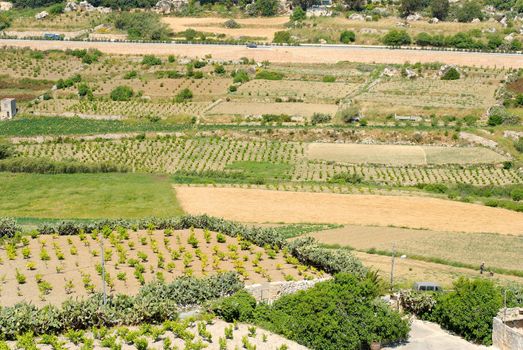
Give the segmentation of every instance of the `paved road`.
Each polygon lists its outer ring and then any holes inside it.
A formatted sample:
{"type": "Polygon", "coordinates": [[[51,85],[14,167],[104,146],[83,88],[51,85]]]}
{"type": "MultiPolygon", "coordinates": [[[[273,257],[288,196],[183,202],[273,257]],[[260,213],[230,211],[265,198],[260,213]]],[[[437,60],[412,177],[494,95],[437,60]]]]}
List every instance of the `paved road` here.
{"type": "Polygon", "coordinates": [[[56,49],[69,49],[96,48],[106,53],[119,54],[156,54],[160,55],[175,54],[190,57],[202,57],[210,53],[214,59],[223,60],[237,60],[243,57],[253,58],[257,61],[262,61],[298,63],[336,63],[342,61],[369,63],[392,63],[401,64],[406,61],[413,62],[441,62],[449,64],[490,67],[523,68],[523,55],[513,54],[478,53],[445,51],[411,50],[393,50],[382,47],[348,46],[336,45],[278,46],[262,47],[251,49],[241,45],[213,45],[191,44],[153,43],[126,43],[66,41],[21,40],[6,39],[0,39],[0,46],[19,47],[26,47],[43,50],[56,49]]]}
{"type": "Polygon", "coordinates": [[[414,320],[411,331],[409,343],[393,347],[387,347],[383,350],[485,350],[487,349],[494,350],[497,348],[475,345],[468,342],[459,337],[450,334],[443,330],[436,324],[419,320],[414,320]]]}

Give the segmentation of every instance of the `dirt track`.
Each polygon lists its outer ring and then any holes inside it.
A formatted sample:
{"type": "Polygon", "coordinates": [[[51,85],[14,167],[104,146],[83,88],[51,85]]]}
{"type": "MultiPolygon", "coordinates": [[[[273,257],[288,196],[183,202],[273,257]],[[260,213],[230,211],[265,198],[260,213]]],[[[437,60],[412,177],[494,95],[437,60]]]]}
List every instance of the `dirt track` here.
{"type": "Polygon", "coordinates": [[[176,187],[176,194],[184,211],[193,214],[207,214],[244,222],[329,223],[385,226],[392,225],[401,227],[424,228],[434,230],[460,232],[488,232],[506,234],[523,235],[523,213],[479,205],[425,197],[403,196],[355,195],[321,193],[293,192],[232,188],[194,187],[176,187]]]}
{"type": "Polygon", "coordinates": [[[202,57],[210,53],[213,59],[224,60],[236,60],[242,57],[252,58],[258,61],[264,61],[296,63],[333,63],[344,61],[371,63],[391,63],[402,64],[406,61],[413,62],[440,62],[457,65],[523,68],[523,55],[493,54],[435,51],[399,50],[391,50],[383,48],[343,47],[277,47],[249,49],[244,46],[230,45],[191,45],[152,43],[126,43],[92,42],[53,41],[31,40],[14,40],[0,39],[0,47],[27,47],[40,50],[60,49],[58,50],[71,49],[96,48],[106,53],[135,55],[140,54],[152,54],[163,55],[172,54],[190,57],[202,57]]]}

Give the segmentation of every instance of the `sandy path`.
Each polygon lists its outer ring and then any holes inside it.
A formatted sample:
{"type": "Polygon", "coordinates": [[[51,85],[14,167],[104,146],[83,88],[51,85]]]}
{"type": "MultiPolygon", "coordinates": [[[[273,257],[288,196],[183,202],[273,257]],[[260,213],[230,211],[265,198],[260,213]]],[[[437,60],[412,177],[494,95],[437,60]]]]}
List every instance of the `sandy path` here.
{"type": "Polygon", "coordinates": [[[523,214],[503,209],[432,198],[404,196],[350,195],[323,193],[289,192],[252,189],[197,187],[181,187],[176,187],[177,196],[183,209],[190,214],[207,214],[238,221],[257,222],[284,222],[289,223],[308,222],[371,225],[385,226],[390,225],[405,227],[460,232],[489,232],[507,234],[523,235],[523,214]]]}
{"type": "Polygon", "coordinates": [[[0,39],[0,46],[19,47],[27,47],[40,50],[48,50],[55,49],[59,50],[70,49],[96,48],[106,53],[135,55],[144,54],[155,54],[160,55],[175,54],[190,57],[202,57],[208,54],[212,55],[213,59],[224,60],[236,60],[242,57],[252,58],[258,61],[264,61],[298,63],[336,63],[340,61],[345,61],[371,63],[391,63],[402,64],[406,61],[415,62],[442,62],[448,64],[513,68],[523,68],[523,56],[519,55],[429,51],[405,50],[391,50],[383,48],[348,47],[277,47],[249,49],[244,46],[230,45],[190,45],[155,43],[125,43],[91,42],[52,41],[30,40],[16,40],[0,39]]]}

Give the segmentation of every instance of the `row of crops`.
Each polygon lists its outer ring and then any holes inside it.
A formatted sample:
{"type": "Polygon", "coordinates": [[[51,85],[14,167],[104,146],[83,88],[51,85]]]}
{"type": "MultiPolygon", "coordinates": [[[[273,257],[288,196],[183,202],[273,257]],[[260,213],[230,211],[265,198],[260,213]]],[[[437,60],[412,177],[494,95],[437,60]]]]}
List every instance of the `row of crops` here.
{"type": "Polygon", "coordinates": [[[207,137],[189,139],[185,138],[165,137],[152,139],[127,139],[108,141],[71,142],[34,144],[22,144],[17,146],[17,150],[21,156],[59,160],[73,159],[77,161],[88,163],[110,162],[135,171],[172,174],[176,173],[235,172],[234,165],[241,162],[280,164],[288,165],[283,173],[268,178],[278,177],[298,181],[328,181],[340,175],[352,176],[362,182],[409,186],[430,183],[446,183],[450,184],[461,183],[479,186],[494,185],[498,186],[522,183],[523,175],[516,169],[507,169],[490,165],[461,166],[455,165],[431,166],[394,166],[367,164],[351,164],[329,161],[313,161],[306,158],[306,143],[259,140],[251,141],[236,139],[226,139],[207,137]]]}

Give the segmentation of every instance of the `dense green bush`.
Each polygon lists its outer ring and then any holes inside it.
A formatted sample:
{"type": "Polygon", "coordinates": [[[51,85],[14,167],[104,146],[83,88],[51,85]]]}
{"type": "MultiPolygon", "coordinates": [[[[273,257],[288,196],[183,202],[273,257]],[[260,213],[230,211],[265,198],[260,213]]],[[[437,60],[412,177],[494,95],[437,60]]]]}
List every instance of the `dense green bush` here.
{"type": "Polygon", "coordinates": [[[439,297],[431,316],[431,319],[437,322],[444,328],[456,333],[469,341],[488,345],[492,343],[492,327],[493,319],[499,311],[502,306],[502,297],[500,292],[491,281],[483,279],[472,280],[461,278],[454,283],[454,290],[439,297]]]}
{"type": "Polygon", "coordinates": [[[460,74],[454,67],[450,67],[445,74],[442,75],[441,80],[456,80],[460,79],[460,74]]]}
{"type": "Polygon", "coordinates": [[[129,170],[125,167],[105,162],[95,164],[72,161],[59,161],[43,158],[27,158],[17,157],[3,160],[0,160],[0,171],[20,173],[58,174],[65,173],[69,174],[76,173],[98,173],[121,172],[126,172],[129,170]]]}
{"type": "Polygon", "coordinates": [[[339,39],[341,43],[348,44],[353,42],[356,40],[356,36],[354,32],[353,31],[345,30],[340,34],[340,39],[339,39]]]}
{"type": "Polygon", "coordinates": [[[231,74],[233,78],[233,82],[236,83],[242,83],[247,82],[250,80],[247,72],[243,70],[237,70],[231,74]]]}
{"type": "Polygon", "coordinates": [[[143,58],[141,63],[148,66],[161,65],[162,63],[161,59],[153,55],[145,55],[143,58]]]}
{"type": "Polygon", "coordinates": [[[339,173],[334,175],[330,178],[328,180],[329,183],[351,184],[355,184],[362,183],[364,179],[363,178],[362,176],[356,173],[339,173]]]}
{"type": "Polygon", "coordinates": [[[228,322],[238,321],[245,322],[252,320],[255,308],[256,308],[256,301],[254,297],[245,290],[241,290],[229,297],[223,298],[215,302],[211,306],[211,310],[218,316],[228,322]]]}
{"type": "Polygon", "coordinates": [[[262,121],[265,123],[278,123],[289,122],[291,121],[291,117],[289,115],[283,114],[277,115],[279,114],[266,114],[262,115],[262,121]]]}
{"type": "Polygon", "coordinates": [[[341,273],[339,272],[352,273],[358,275],[364,275],[366,270],[358,259],[353,256],[351,252],[345,249],[331,249],[320,247],[313,238],[309,237],[295,239],[289,243],[289,249],[292,255],[294,256],[304,264],[314,266],[323,270],[330,274],[341,273]]]}
{"type": "Polygon", "coordinates": [[[257,79],[274,80],[282,80],[284,76],[281,73],[272,71],[265,70],[261,70],[256,74],[255,78],[257,79]]]}
{"type": "Polygon", "coordinates": [[[311,123],[314,125],[326,123],[329,123],[332,119],[331,115],[322,113],[314,113],[311,118],[311,123]]]}
{"type": "Polygon", "coordinates": [[[470,22],[476,18],[482,20],[484,16],[482,10],[482,5],[476,1],[472,0],[467,0],[458,7],[456,11],[456,17],[459,22],[470,22]]]}
{"type": "Polygon", "coordinates": [[[21,231],[21,227],[17,224],[16,220],[12,218],[2,217],[0,217],[0,238],[9,238],[13,237],[16,233],[21,231]]]}
{"type": "Polygon", "coordinates": [[[108,297],[107,304],[103,306],[103,298],[101,294],[96,294],[86,299],[80,300],[67,299],[60,307],[48,305],[40,309],[33,305],[26,303],[20,303],[10,307],[0,308],[0,338],[12,340],[16,339],[16,335],[31,331],[36,335],[63,332],[67,330],[87,329],[93,327],[110,327],[120,325],[137,325],[143,323],[159,323],[177,318],[177,307],[181,306],[201,303],[205,301],[230,295],[241,289],[243,285],[236,274],[230,272],[206,278],[183,277],[175,280],[169,284],[164,284],[157,282],[144,286],[136,296],[118,295],[108,297]]]}
{"type": "Polygon", "coordinates": [[[170,28],[166,24],[162,22],[160,16],[151,12],[120,12],[112,17],[115,27],[118,29],[127,31],[129,38],[134,40],[138,39],[149,40],[170,40],[173,34],[170,28]]]}
{"type": "Polygon", "coordinates": [[[290,43],[291,41],[291,35],[289,31],[279,31],[275,32],[273,40],[274,43],[290,43]]]}
{"type": "Polygon", "coordinates": [[[127,86],[118,86],[112,90],[110,96],[113,101],[128,101],[133,97],[134,93],[133,89],[131,87],[127,86]]]}
{"type": "Polygon", "coordinates": [[[423,319],[429,319],[432,312],[437,302],[437,297],[434,293],[426,292],[420,292],[411,290],[401,291],[400,302],[404,311],[415,315],[423,319]]]}
{"type": "Polygon", "coordinates": [[[3,30],[11,26],[12,21],[11,17],[5,12],[0,12],[0,30],[3,30]]]}
{"type": "Polygon", "coordinates": [[[0,160],[8,158],[12,156],[15,152],[13,147],[10,143],[1,141],[0,139],[0,160]]]}
{"type": "Polygon", "coordinates": [[[59,79],[56,84],[57,89],[62,89],[70,87],[82,81],[82,79],[81,75],[77,74],[73,76],[64,80],[65,79],[59,79]]]}
{"type": "MultiPolygon", "coordinates": [[[[514,146],[517,151],[521,153],[523,153],[523,138],[519,137],[517,141],[514,141],[514,146]]],[[[1,149],[0,151],[0,159],[1,157],[1,149]]]]}
{"type": "Polygon", "coordinates": [[[346,349],[362,349],[374,341],[380,341],[386,343],[403,340],[408,337],[409,327],[408,322],[383,302],[379,300],[379,287],[369,279],[363,279],[350,274],[337,274],[333,280],[319,283],[307,290],[284,296],[277,300],[270,306],[261,303],[256,309],[253,318],[254,323],[268,330],[282,335],[287,338],[313,349],[331,350],[346,349]]]}
{"type": "Polygon", "coordinates": [[[404,30],[399,30],[393,29],[383,36],[382,40],[385,45],[394,46],[410,45],[412,41],[412,40],[409,34],[404,30]]]}
{"type": "Polygon", "coordinates": [[[177,94],[175,98],[175,102],[179,103],[188,101],[192,99],[193,98],[193,94],[191,90],[187,88],[184,88],[177,94]]]}
{"type": "Polygon", "coordinates": [[[94,63],[92,62],[97,62],[100,57],[102,56],[102,52],[97,49],[77,49],[73,50],[66,50],[66,53],[70,55],[81,59],[82,63],[89,64],[94,63]]]}

